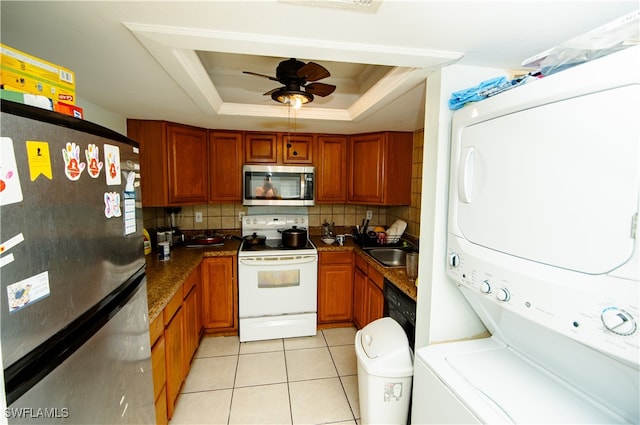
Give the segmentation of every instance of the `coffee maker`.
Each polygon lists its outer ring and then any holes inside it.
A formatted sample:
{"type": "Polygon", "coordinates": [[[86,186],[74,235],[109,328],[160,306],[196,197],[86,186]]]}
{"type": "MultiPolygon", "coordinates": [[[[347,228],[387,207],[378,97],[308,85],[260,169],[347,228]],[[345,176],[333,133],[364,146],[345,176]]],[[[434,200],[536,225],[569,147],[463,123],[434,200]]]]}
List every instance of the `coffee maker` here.
{"type": "Polygon", "coordinates": [[[184,241],[184,234],[179,228],[178,222],[181,216],[181,207],[166,207],[164,209],[166,216],[166,220],[171,236],[170,241],[172,245],[184,241]]]}

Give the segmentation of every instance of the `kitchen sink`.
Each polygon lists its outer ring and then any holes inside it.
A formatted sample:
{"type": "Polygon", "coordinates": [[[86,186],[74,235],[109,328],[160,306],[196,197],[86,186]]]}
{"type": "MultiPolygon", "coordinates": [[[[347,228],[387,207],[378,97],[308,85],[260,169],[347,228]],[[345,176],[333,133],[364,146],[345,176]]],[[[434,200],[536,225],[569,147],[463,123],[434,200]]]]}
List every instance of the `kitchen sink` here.
{"type": "Polygon", "coordinates": [[[406,261],[406,251],[402,249],[398,248],[373,248],[364,250],[375,260],[382,265],[386,267],[405,267],[406,261]]]}

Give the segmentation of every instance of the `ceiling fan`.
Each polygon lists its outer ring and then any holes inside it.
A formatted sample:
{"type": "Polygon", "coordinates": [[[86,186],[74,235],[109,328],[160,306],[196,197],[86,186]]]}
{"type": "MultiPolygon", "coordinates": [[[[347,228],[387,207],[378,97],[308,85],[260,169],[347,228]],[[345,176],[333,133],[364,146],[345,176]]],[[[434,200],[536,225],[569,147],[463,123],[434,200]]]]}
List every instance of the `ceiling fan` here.
{"type": "Polygon", "coordinates": [[[322,97],[327,96],[334,92],[337,86],[329,84],[316,82],[331,75],[327,69],[320,65],[313,62],[305,63],[294,58],[282,61],[277,67],[276,72],[276,77],[270,76],[249,71],[243,71],[243,73],[266,78],[271,80],[280,82],[283,86],[266,92],[264,95],[270,95],[274,101],[287,104],[297,109],[302,105],[313,101],[315,95],[322,97]]]}

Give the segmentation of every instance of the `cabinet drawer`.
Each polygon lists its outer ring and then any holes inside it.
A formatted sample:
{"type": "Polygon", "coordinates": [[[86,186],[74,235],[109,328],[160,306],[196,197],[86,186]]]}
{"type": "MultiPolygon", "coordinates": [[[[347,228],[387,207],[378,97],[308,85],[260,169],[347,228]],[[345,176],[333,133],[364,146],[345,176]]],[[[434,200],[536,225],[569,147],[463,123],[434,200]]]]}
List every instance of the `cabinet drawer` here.
{"type": "Polygon", "coordinates": [[[171,320],[182,304],[183,298],[183,291],[181,287],[177,292],[172,298],[164,309],[163,311],[164,325],[168,325],[171,320]]]}
{"type": "Polygon", "coordinates": [[[381,290],[383,289],[384,283],[384,277],[382,274],[372,267],[371,266],[368,270],[368,278],[375,283],[377,287],[381,290]]]}
{"type": "Polygon", "coordinates": [[[193,287],[197,285],[201,280],[201,269],[200,263],[191,273],[184,283],[182,288],[183,294],[183,299],[186,299],[193,287]]]}
{"type": "Polygon", "coordinates": [[[164,330],[164,325],[163,316],[164,315],[160,314],[151,322],[150,327],[150,345],[153,346],[161,335],[163,334],[164,330]]]}
{"type": "Polygon", "coordinates": [[[341,251],[339,252],[324,252],[320,253],[320,264],[352,264],[352,253],[349,251],[341,251]]]}

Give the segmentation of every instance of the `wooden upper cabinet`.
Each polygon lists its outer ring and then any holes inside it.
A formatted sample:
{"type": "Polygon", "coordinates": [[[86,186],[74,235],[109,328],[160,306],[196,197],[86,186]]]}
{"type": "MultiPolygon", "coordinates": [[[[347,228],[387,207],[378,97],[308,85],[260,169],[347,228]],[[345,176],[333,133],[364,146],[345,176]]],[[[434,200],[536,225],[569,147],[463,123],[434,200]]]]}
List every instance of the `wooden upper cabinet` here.
{"type": "Polygon", "coordinates": [[[349,146],[350,170],[348,201],[364,204],[387,205],[410,205],[411,199],[411,183],[413,135],[409,132],[382,132],[351,136],[349,146]]]}
{"type": "Polygon", "coordinates": [[[242,166],[244,158],[243,149],[243,132],[209,131],[209,201],[213,203],[233,203],[242,201],[242,166]]]}
{"type": "Polygon", "coordinates": [[[282,134],[282,147],[283,157],[282,162],[285,164],[313,164],[313,157],[314,135],[310,134],[282,134]]]}
{"type": "Polygon", "coordinates": [[[278,157],[277,141],[278,141],[277,133],[245,133],[245,160],[249,163],[277,163],[278,157]]]}
{"type": "Polygon", "coordinates": [[[321,203],[329,203],[346,202],[347,198],[347,170],[348,136],[320,135],[317,136],[316,157],[316,202],[321,203]]]}
{"type": "Polygon", "coordinates": [[[140,165],[142,196],[142,203],[144,207],[190,204],[197,203],[206,203],[208,195],[208,178],[207,133],[204,129],[161,121],[143,120],[127,120],[127,129],[128,137],[140,143],[140,165]]]}
{"type": "Polygon", "coordinates": [[[207,132],[203,129],[176,124],[167,124],[167,138],[169,154],[169,162],[168,166],[169,176],[169,204],[193,203],[206,203],[208,199],[208,172],[209,168],[208,161],[207,132]]]}
{"type": "Polygon", "coordinates": [[[166,139],[166,123],[161,121],[141,120],[133,120],[129,119],[127,122],[127,136],[140,144],[140,154],[139,158],[140,162],[141,186],[142,205],[145,207],[158,206],[164,206],[168,205],[168,175],[167,171],[168,157],[168,153],[166,139]]]}

